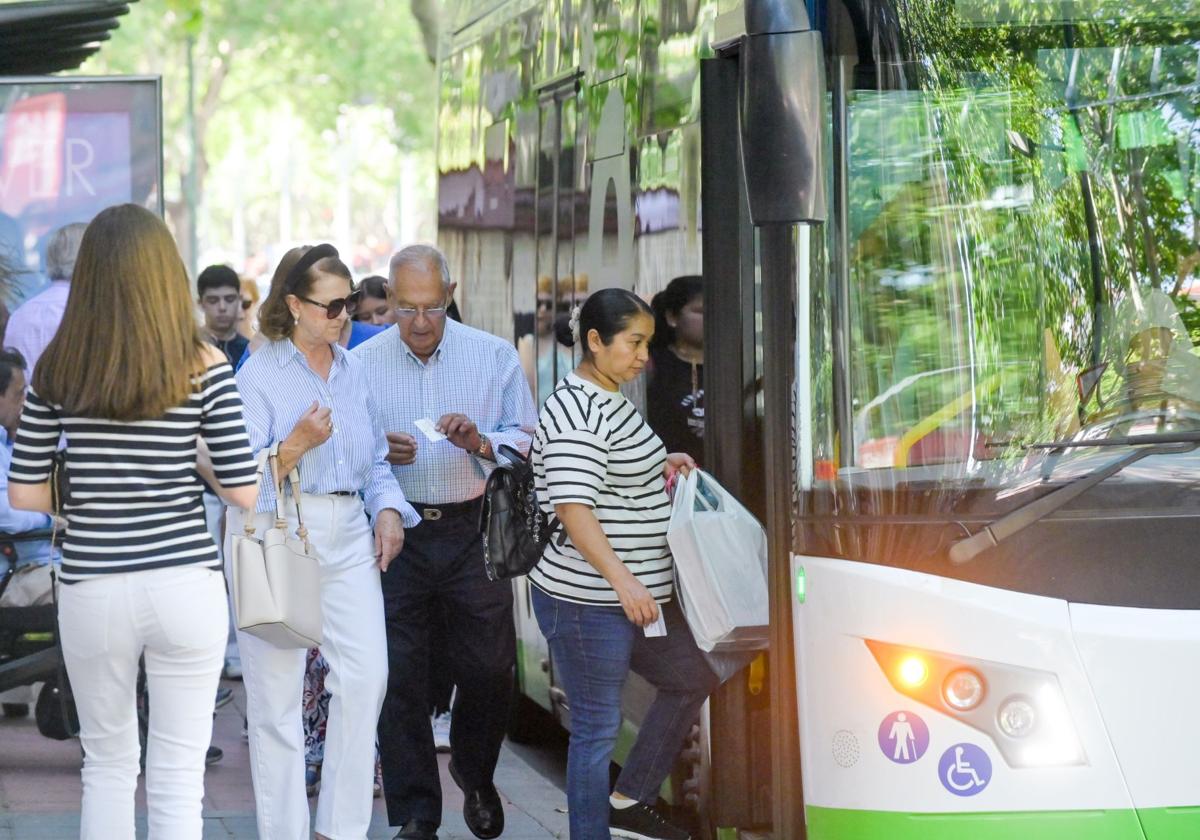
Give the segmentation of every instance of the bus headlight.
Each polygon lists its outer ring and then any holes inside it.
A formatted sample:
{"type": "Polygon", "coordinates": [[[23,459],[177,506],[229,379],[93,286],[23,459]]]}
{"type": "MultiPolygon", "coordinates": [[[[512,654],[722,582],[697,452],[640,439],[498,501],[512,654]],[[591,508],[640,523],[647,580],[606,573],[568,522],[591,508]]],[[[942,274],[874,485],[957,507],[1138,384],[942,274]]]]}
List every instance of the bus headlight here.
{"type": "Polygon", "coordinates": [[[1012,738],[1024,738],[1034,730],[1037,720],[1036,710],[1032,702],[1024,697],[1016,696],[1006,699],[1000,707],[997,716],[997,722],[1001,731],[1006,735],[1012,738]]]}
{"type": "Polygon", "coordinates": [[[1015,768],[1087,764],[1057,674],[1005,663],[986,661],[867,639],[866,644],[890,683],[898,692],[926,706],[979,730],[992,740],[1008,764],[1015,768]]]}
{"type": "Polygon", "coordinates": [[[956,711],[964,712],[969,711],[979,706],[983,699],[985,691],[983,679],[976,671],[969,669],[960,669],[950,673],[943,683],[942,694],[946,704],[956,711]]]}

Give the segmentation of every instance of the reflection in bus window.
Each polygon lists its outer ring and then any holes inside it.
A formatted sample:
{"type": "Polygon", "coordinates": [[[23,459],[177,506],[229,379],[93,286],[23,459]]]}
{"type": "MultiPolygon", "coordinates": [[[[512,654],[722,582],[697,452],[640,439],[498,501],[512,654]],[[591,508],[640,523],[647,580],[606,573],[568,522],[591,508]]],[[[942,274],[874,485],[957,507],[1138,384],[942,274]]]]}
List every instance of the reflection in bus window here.
{"type": "Polygon", "coordinates": [[[938,466],[942,477],[968,476],[990,462],[1023,459],[1028,443],[1078,434],[1112,436],[1200,428],[1200,363],[1193,344],[1200,335],[1200,309],[1192,293],[1200,256],[1200,165],[1200,80],[1194,45],[1141,43],[1155,31],[1127,27],[1132,46],[1066,47],[1061,27],[1030,28],[1023,49],[1009,50],[1011,32],[975,23],[925,62],[879,71],[881,76],[928,79],[923,89],[849,91],[848,120],[852,428],[840,432],[857,468],[938,466]]]}

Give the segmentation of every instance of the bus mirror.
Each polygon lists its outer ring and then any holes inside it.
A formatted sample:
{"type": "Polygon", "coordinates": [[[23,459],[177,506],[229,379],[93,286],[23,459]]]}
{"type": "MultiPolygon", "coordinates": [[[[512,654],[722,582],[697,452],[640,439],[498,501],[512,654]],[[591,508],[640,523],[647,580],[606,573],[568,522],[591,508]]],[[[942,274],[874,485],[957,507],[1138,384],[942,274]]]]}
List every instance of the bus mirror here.
{"type": "MultiPolygon", "coordinates": [[[[740,98],[741,148],[751,221],[756,225],[772,223],[822,222],[826,219],[824,135],[825,84],[823,51],[820,33],[813,31],[776,31],[755,33],[749,25],[753,18],[747,9],[748,31],[740,48],[741,77],[740,98]]],[[[758,20],[764,24],[790,22],[782,11],[774,18],[764,13],[758,20]]]]}

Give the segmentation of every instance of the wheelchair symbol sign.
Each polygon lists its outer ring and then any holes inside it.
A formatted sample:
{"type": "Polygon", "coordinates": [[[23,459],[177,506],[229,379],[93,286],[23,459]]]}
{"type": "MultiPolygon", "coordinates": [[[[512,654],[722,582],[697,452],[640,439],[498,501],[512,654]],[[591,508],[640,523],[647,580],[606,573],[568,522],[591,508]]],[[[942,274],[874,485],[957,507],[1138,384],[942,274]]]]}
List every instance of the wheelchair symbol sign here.
{"type": "Polygon", "coordinates": [[[971,743],[959,743],[949,748],[943,753],[938,766],[939,780],[948,791],[957,796],[973,796],[981,792],[990,782],[992,774],[992,765],[989,757],[983,749],[971,743]]]}

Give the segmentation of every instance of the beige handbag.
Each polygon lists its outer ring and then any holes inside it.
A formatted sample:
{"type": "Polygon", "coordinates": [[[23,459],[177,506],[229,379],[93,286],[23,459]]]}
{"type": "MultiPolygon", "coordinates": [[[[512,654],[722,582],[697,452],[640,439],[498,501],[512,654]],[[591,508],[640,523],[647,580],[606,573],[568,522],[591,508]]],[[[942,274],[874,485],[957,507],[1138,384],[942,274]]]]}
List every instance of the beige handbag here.
{"type": "MultiPolygon", "coordinates": [[[[234,609],[238,628],[283,649],[316,647],[322,643],[322,615],[320,599],[320,572],[319,563],[308,541],[301,511],[301,493],[298,473],[294,468],[287,478],[297,510],[298,528],[294,537],[288,534],[281,482],[276,494],[276,520],[259,541],[255,536],[255,512],[245,510],[244,533],[232,536],[232,581],[234,609]]],[[[278,446],[270,450],[268,458],[259,460],[258,473],[261,482],[265,462],[269,460],[273,477],[278,475],[278,446]]]]}

